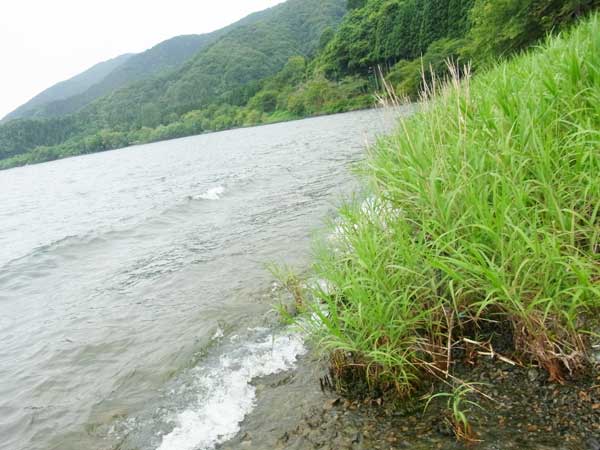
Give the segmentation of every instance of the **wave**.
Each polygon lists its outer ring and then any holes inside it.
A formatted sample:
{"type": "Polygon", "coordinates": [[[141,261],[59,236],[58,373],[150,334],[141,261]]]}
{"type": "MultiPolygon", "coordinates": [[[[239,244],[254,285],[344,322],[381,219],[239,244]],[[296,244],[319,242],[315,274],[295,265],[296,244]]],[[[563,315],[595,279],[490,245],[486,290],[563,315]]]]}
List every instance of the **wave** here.
{"type": "Polygon", "coordinates": [[[8,260],[0,264],[0,274],[4,270],[12,266],[22,264],[28,267],[27,264],[30,264],[29,260],[33,258],[42,258],[49,255],[52,252],[67,247],[81,245],[88,245],[95,242],[101,242],[103,239],[102,234],[95,230],[87,232],[85,232],[79,235],[68,235],[47,243],[36,246],[24,254],[8,260]]]}
{"type": "Polygon", "coordinates": [[[81,234],[66,235],[49,242],[33,247],[23,254],[5,261],[0,261],[0,273],[12,266],[22,264],[26,266],[32,263],[32,259],[43,257],[50,257],[59,250],[82,246],[87,246],[95,243],[106,242],[111,240],[129,237],[131,232],[137,232],[146,225],[166,224],[170,225],[168,218],[172,216],[176,217],[182,213],[189,214],[189,200],[218,200],[225,192],[225,187],[216,185],[197,197],[189,196],[187,201],[181,201],[152,214],[142,214],[129,221],[122,220],[115,224],[90,230],[82,230],[81,234]]]}
{"type": "Polygon", "coordinates": [[[221,197],[225,192],[225,188],[222,186],[218,186],[209,189],[204,193],[198,196],[197,199],[210,200],[219,200],[221,197]]]}
{"type": "Polygon", "coordinates": [[[195,379],[199,394],[196,404],[173,417],[174,429],[163,437],[158,450],[210,450],[232,438],[239,432],[241,423],[247,414],[254,409],[256,398],[256,389],[250,384],[253,379],[294,369],[297,357],[306,352],[302,336],[295,333],[286,333],[278,335],[269,335],[252,343],[240,346],[234,352],[223,355],[215,368],[197,368],[198,373],[195,379]]]}

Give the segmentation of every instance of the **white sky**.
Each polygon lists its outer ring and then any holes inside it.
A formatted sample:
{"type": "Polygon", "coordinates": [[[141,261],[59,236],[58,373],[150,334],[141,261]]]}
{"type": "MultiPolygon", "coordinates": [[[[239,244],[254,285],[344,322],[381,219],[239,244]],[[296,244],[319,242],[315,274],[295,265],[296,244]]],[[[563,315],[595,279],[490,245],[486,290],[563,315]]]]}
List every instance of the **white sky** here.
{"type": "Polygon", "coordinates": [[[125,53],[138,53],[166,39],[183,34],[199,34],[212,31],[234,22],[252,12],[261,10],[282,2],[284,0],[0,0],[0,118],[7,114],[43,90],[60,81],[70,78],[97,63],[125,53]]]}

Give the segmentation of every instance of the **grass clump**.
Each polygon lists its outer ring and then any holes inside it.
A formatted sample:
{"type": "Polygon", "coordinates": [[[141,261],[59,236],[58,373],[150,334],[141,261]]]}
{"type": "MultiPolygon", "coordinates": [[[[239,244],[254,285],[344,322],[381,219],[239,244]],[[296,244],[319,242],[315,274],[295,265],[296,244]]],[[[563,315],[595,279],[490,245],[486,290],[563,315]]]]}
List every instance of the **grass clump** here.
{"type": "Polygon", "coordinates": [[[442,392],[429,396],[425,406],[426,410],[433,399],[440,398],[445,398],[447,401],[447,408],[450,413],[450,417],[446,419],[457,439],[468,442],[478,442],[477,436],[473,429],[468,417],[468,410],[473,407],[478,408],[482,407],[476,402],[468,398],[478,391],[473,384],[464,383],[454,387],[451,392],[442,392]]]}
{"type": "Polygon", "coordinates": [[[471,80],[456,81],[438,89],[433,101],[424,103],[421,112],[402,122],[396,133],[378,143],[370,152],[365,169],[369,192],[368,201],[352,200],[342,207],[332,237],[317,251],[316,274],[325,281],[314,293],[317,299],[315,327],[322,346],[331,352],[334,374],[349,380],[363,379],[370,388],[395,390],[409,396],[427,376],[448,377],[462,339],[476,336],[483,323],[510,329],[515,354],[546,369],[551,380],[562,381],[586,366],[587,336],[593,330],[600,303],[600,20],[597,14],[567,34],[549,40],[543,47],[513,59],[471,80]]]}
{"type": "Polygon", "coordinates": [[[307,308],[306,302],[307,288],[305,280],[293,269],[287,266],[274,264],[270,264],[266,267],[277,282],[274,289],[279,291],[281,295],[276,310],[283,321],[291,324],[295,322],[295,317],[301,313],[306,312],[307,308]]]}

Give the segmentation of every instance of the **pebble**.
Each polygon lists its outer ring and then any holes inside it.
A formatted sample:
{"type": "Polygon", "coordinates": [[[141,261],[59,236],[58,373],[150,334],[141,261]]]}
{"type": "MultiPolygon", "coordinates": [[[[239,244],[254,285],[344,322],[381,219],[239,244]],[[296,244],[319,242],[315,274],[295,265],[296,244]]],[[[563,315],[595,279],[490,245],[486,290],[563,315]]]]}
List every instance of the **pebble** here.
{"type": "MultiPolygon", "coordinates": [[[[494,402],[477,399],[484,409],[470,408],[467,413],[473,427],[484,443],[477,447],[481,450],[600,450],[600,389],[594,389],[600,380],[591,379],[563,385],[541,382],[545,373],[544,369],[515,367],[511,372],[499,371],[497,366],[482,364],[466,373],[473,379],[494,379],[493,385],[484,387],[487,394],[493,394],[494,402]]],[[[284,450],[313,450],[406,449],[415,450],[458,449],[452,428],[445,418],[449,416],[445,400],[432,403],[425,413],[419,407],[415,412],[400,414],[402,407],[394,408],[392,402],[384,401],[383,407],[375,402],[350,401],[335,397],[329,400],[322,400],[306,414],[305,419],[293,430],[280,434],[277,447],[260,445],[260,433],[252,432],[252,438],[231,448],[254,450],[273,448],[284,450]]]]}
{"type": "Polygon", "coordinates": [[[589,450],[600,450],[600,442],[598,439],[594,438],[589,438],[587,442],[589,450]]]}
{"type": "Polygon", "coordinates": [[[539,375],[539,374],[538,370],[534,368],[530,368],[527,373],[528,378],[530,382],[534,382],[538,379],[539,375]]]}

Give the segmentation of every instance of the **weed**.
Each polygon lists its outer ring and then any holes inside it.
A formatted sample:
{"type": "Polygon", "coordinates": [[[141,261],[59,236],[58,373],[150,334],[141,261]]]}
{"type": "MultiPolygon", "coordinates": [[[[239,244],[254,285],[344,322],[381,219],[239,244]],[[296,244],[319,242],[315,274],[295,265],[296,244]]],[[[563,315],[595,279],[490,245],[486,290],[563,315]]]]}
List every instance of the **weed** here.
{"type": "Polygon", "coordinates": [[[442,392],[429,396],[425,405],[425,410],[433,400],[437,398],[447,398],[447,407],[450,413],[450,419],[447,419],[457,439],[463,441],[470,443],[479,442],[470,422],[467,416],[468,410],[471,407],[482,408],[477,402],[469,399],[476,391],[474,383],[461,383],[450,392],[442,392]]]}
{"type": "Polygon", "coordinates": [[[271,264],[266,267],[272,275],[281,285],[283,289],[291,298],[292,302],[282,299],[277,307],[277,310],[284,321],[292,322],[294,317],[307,309],[306,292],[306,288],[304,280],[290,267],[273,264],[271,264]]]}

